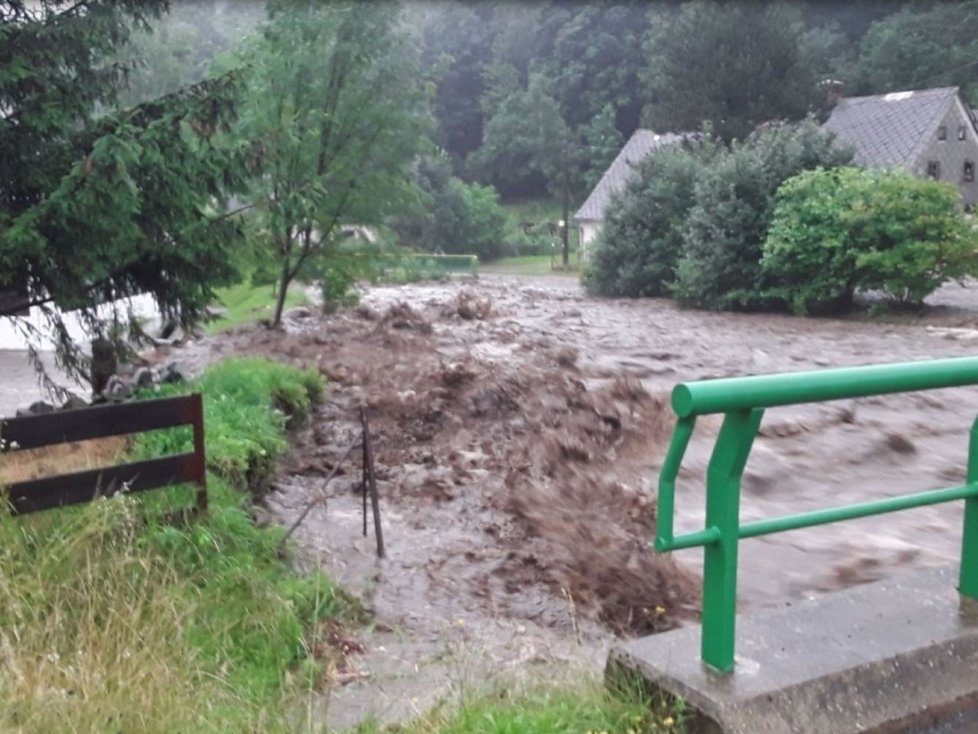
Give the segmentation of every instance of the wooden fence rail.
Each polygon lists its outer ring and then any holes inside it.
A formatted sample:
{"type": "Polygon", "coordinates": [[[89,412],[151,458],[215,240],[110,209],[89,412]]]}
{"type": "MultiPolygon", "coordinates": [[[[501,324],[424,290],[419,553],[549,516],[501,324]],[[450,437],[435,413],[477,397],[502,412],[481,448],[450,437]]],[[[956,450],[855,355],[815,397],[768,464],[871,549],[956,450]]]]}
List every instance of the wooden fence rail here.
{"type": "Polygon", "coordinates": [[[193,427],[193,451],[130,463],[13,483],[4,489],[11,514],[26,514],[89,501],[101,496],[109,496],[119,491],[137,492],[185,483],[197,483],[197,510],[202,513],[207,507],[206,470],[202,400],[200,393],[184,396],[99,406],[32,416],[0,420],[0,454],[64,443],[123,435],[186,425],[193,427]]]}

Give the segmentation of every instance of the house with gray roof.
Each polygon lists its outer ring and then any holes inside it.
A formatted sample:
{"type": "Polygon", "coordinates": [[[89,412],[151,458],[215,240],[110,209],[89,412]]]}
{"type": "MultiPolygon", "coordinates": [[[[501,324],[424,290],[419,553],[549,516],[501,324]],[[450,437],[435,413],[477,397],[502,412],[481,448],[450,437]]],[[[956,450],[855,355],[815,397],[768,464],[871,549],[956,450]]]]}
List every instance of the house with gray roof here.
{"type": "Polygon", "coordinates": [[[613,194],[623,189],[638,164],[652,152],[666,146],[681,142],[686,134],[666,133],[661,135],[647,129],[637,129],[616,157],[573,218],[578,227],[580,235],[580,254],[582,261],[587,261],[590,243],[595,239],[604,221],[604,212],[613,194]]]}
{"type": "Polygon", "coordinates": [[[978,183],[975,179],[975,167],[978,162],[978,127],[974,113],[963,103],[957,86],[925,90],[893,92],[887,94],[859,97],[840,97],[823,127],[835,134],[839,142],[854,149],[854,163],[865,167],[904,168],[921,177],[928,177],[955,184],[961,193],[962,201],[966,207],[973,207],[978,201],[978,183]]]}

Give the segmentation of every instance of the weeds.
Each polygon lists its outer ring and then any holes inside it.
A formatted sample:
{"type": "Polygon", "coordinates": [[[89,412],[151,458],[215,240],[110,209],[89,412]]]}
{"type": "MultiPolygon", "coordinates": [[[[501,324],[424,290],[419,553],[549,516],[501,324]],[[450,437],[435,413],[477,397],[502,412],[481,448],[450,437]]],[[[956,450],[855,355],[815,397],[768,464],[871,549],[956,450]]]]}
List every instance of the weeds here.
{"type": "MultiPolygon", "coordinates": [[[[179,527],[165,521],[167,508],[192,502],[193,488],[183,487],[131,497],[122,495],[80,506],[22,518],[0,517],[0,700],[0,731],[150,732],[293,731],[297,722],[290,718],[296,698],[322,682],[326,661],[313,658],[318,621],[341,614],[351,606],[324,575],[298,576],[277,555],[281,528],[257,529],[248,512],[248,496],[239,491],[243,479],[270,468],[286,446],[282,433],[290,416],[307,415],[324,390],[320,375],[260,360],[233,360],[210,369],[193,388],[204,391],[208,441],[210,511],[205,518],[179,527]]],[[[187,450],[190,432],[180,429],[141,434],[131,449],[139,457],[187,450]]]]}

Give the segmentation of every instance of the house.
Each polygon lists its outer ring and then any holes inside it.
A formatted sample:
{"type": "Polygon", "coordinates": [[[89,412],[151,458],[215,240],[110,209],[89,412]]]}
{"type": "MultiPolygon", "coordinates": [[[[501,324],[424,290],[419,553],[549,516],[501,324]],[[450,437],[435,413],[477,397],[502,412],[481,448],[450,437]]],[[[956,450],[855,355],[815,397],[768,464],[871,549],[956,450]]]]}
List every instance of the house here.
{"type": "Polygon", "coordinates": [[[573,218],[579,230],[580,238],[580,256],[582,261],[587,261],[590,243],[595,239],[604,220],[604,212],[613,194],[623,189],[635,167],[652,152],[666,146],[681,142],[686,134],[666,133],[661,135],[647,129],[637,129],[602,176],[597,184],[573,218]]]}
{"type": "Polygon", "coordinates": [[[902,167],[919,176],[954,183],[960,191],[963,205],[970,208],[978,202],[978,183],[975,179],[975,167],[978,162],[978,127],[974,113],[963,103],[957,86],[925,90],[894,92],[886,94],[860,97],[837,96],[830,116],[823,127],[836,134],[838,141],[854,148],[854,164],[870,167],[902,167]]]}

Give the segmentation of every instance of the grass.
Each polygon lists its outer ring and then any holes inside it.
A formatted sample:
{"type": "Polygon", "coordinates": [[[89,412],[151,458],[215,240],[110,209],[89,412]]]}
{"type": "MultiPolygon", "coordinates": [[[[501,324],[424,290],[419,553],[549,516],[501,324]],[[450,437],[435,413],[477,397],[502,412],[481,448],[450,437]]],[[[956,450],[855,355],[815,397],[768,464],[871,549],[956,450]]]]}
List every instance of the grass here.
{"type": "MultiPolygon", "coordinates": [[[[195,489],[184,487],[133,496],[122,495],[80,506],[19,518],[0,516],[0,695],[0,731],[153,732],[296,731],[296,700],[307,697],[326,676],[330,660],[314,658],[310,652],[324,647],[317,638],[320,621],[350,613],[351,605],[322,573],[299,577],[277,553],[283,529],[256,527],[250,517],[243,483],[269,469],[286,446],[283,436],[288,417],[306,415],[324,389],[320,375],[260,360],[235,360],[211,368],[194,388],[203,390],[208,426],[209,511],[206,517],[179,526],[165,520],[165,511],[191,502],[195,489]]],[[[183,449],[190,438],[184,428],[143,434],[131,445],[132,456],[157,455],[183,449]]]]}
{"type": "Polygon", "coordinates": [[[654,701],[637,685],[626,685],[611,692],[595,679],[562,686],[507,687],[491,692],[453,708],[437,708],[409,725],[383,728],[368,723],[356,730],[356,734],[682,734],[684,727],[681,708],[654,701]]]}
{"type": "Polygon", "coordinates": [[[479,265],[478,272],[484,274],[498,274],[534,276],[541,275],[566,275],[577,272],[576,256],[572,254],[570,269],[566,270],[562,269],[559,256],[553,260],[555,266],[551,267],[551,257],[547,255],[533,255],[503,258],[492,262],[479,265]]]}
{"type": "MultiPolygon", "coordinates": [[[[208,324],[206,329],[208,333],[216,333],[248,323],[271,318],[274,314],[274,308],[277,300],[276,287],[272,285],[254,285],[247,281],[227,288],[217,290],[219,303],[228,310],[225,314],[208,324]]],[[[294,282],[287,291],[285,309],[307,305],[309,302],[301,283],[294,282]]]]}

